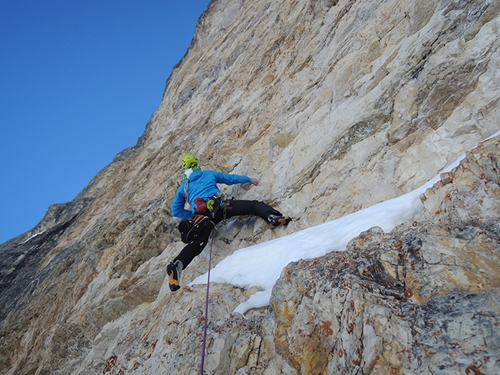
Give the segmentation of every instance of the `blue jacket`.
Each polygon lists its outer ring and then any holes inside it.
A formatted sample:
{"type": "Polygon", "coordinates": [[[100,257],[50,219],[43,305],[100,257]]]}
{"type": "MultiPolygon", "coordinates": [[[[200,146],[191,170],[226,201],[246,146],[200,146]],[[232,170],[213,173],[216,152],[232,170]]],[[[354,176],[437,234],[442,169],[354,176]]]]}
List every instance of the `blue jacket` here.
{"type": "Polygon", "coordinates": [[[171,207],[173,216],[181,218],[190,218],[194,215],[195,205],[194,200],[197,198],[202,198],[206,200],[221,192],[220,191],[216,183],[222,183],[228,185],[251,182],[251,177],[233,174],[227,174],[215,171],[208,170],[206,171],[196,170],[189,176],[188,193],[188,199],[191,207],[191,211],[187,210],[184,208],[186,200],[185,191],[186,180],[180,185],[176,193],[171,207]]]}

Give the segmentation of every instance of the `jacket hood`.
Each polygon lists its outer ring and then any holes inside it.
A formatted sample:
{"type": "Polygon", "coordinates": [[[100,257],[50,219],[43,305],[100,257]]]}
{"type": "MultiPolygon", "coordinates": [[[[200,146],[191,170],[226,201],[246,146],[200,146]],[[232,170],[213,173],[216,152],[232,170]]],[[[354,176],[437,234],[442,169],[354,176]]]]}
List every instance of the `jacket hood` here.
{"type": "Polygon", "coordinates": [[[200,169],[196,169],[189,173],[184,173],[184,179],[187,180],[191,181],[195,181],[201,177],[202,172],[200,169]]]}

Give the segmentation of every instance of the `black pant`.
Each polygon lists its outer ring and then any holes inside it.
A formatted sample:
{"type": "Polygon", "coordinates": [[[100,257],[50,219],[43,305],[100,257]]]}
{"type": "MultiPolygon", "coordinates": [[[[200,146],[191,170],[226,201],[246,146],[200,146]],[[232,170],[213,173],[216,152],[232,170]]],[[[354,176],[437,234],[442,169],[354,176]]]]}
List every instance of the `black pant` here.
{"type": "Polygon", "coordinates": [[[180,260],[185,268],[190,264],[192,260],[202,252],[208,242],[211,233],[215,225],[227,218],[246,215],[253,215],[258,216],[267,221],[269,214],[275,214],[281,216],[281,213],[264,203],[256,200],[231,200],[225,202],[224,209],[219,209],[211,223],[207,224],[200,234],[197,239],[187,244],[184,248],[174,260],[180,260]]]}

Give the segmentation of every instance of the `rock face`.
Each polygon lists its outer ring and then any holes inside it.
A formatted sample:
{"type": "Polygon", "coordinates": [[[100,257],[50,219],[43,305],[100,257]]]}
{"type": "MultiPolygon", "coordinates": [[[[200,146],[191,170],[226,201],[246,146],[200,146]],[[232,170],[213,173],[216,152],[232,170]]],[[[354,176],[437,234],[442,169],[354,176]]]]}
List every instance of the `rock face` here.
{"type": "MultiPolygon", "coordinates": [[[[227,196],[264,200],[298,219],[285,228],[273,230],[260,220],[242,218],[226,223],[214,248],[214,264],[241,247],[316,225],[415,189],[467,151],[466,160],[422,196],[423,213],[388,233],[374,227],[351,241],[346,251],[288,265],[275,286],[270,307],[251,311],[245,317],[231,312],[253,292],[228,285],[212,284],[205,370],[212,374],[261,374],[500,373],[499,215],[500,211],[499,139],[493,138],[473,150],[474,146],[500,129],[500,3],[496,1],[379,1],[323,0],[270,1],[213,0],[201,18],[191,46],[168,80],[161,105],[154,113],[137,145],[121,152],[72,202],[51,206],[41,222],[33,230],[0,245],[0,374],[89,374],[199,373],[205,298],[205,286],[185,287],[171,294],[165,281],[165,266],[182,248],[169,207],[181,178],[179,160],[188,151],[199,155],[202,167],[258,177],[262,182],[257,188],[240,185],[225,189],[227,196]]],[[[204,251],[183,273],[183,285],[206,271],[209,255],[204,251]]]]}
{"type": "Polygon", "coordinates": [[[276,326],[276,348],[300,374],[325,374],[390,373],[493,374],[500,373],[500,277],[500,240],[498,226],[500,215],[500,138],[495,138],[469,153],[462,163],[423,196],[424,208],[421,217],[397,227],[390,233],[385,233],[379,228],[372,228],[350,242],[345,252],[329,254],[319,259],[289,264],[273,291],[272,307],[276,326]]]}

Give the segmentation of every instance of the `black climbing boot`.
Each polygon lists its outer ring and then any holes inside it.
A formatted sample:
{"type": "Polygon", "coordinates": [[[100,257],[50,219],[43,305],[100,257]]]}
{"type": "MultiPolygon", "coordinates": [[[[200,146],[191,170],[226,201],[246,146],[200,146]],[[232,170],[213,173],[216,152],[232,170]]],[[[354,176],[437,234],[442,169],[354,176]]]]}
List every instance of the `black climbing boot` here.
{"type": "Polygon", "coordinates": [[[270,214],[268,217],[268,223],[269,221],[272,225],[276,227],[281,225],[285,225],[286,226],[292,220],[290,217],[286,216],[274,215],[276,214],[270,214]]]}
{"type": "Polygon", "coordinates": [[[176,260],[173,264],[172,261],[167,267],[167,272],[169,279],[169,287],[171,291],[175,291],[179,289],[180,287],[180,281],[181,273],[183,269],[183,265],[181,261],[180,260],[176,260]]]}

